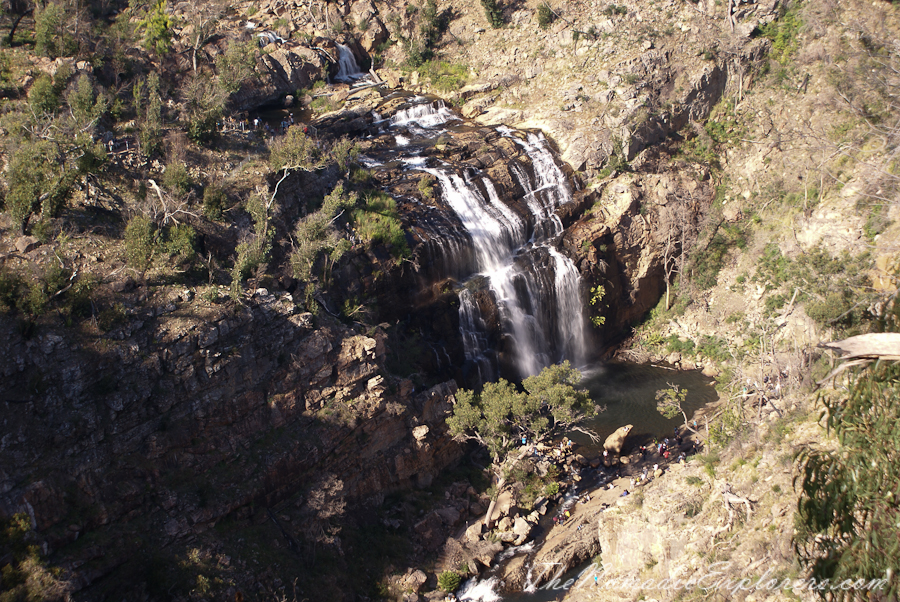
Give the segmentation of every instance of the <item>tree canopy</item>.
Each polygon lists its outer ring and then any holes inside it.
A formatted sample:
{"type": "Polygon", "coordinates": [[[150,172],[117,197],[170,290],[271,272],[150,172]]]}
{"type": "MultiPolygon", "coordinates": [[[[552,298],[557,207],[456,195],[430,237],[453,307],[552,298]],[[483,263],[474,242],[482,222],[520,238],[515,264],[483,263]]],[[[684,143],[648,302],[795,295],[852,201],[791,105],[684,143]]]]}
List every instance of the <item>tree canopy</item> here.
{"type": "Polygon", "coordinates": [[[657,411],[663,416],[668,419],[672,419],[681,414],[684,420],[685,430],[689,429],[686,411],[684,406],[687,394],[687,389],[682,389],[677,385],[671,383],[667,383],[670,388],[656,391],[657,411]]]}
{"type": "MultiPolygon", "coordinates": [[[[800,492],[796,520],[795,549],[817,580],[829,579],[835,584],[848,580],[854,584],[861,579],[886,599],[895,599],[900,591],[900,583],[890,577],[900,555],[900,539],[897,534],[900,523],[900,463],[900,432],[895,428],[900,418],[900,363],[893,362],[880,364],[852,375],[848,388],[823,396],[827,419],[826,427],[837,436],[839,447],[833,450],[811,449],[800,455],[800,492]],[[879,590],[878,581],[883,579],[884,588],[879,590]]],[[[832,588],[836,600],[854,600],[859,591],[832,588]]]]}
{"type": "Polygon", "coordinates": [[[509,451],[524,437],[537,441],[573,430],[594,434],[580,426],[584,420],[596,414],[597,408],[585,390],[575,388],[582,378],[580,372],[565,361],[560,364],[547,367],[539,374],[524,379],[521,392],[514,384],[502,379],[495,383],[486,383],[480,393],[468,390],[459,390],[452,415],[447,421],[451,434],[459,440],[476,440],[488,449],[496,463],[501,463],[509,451]]]}

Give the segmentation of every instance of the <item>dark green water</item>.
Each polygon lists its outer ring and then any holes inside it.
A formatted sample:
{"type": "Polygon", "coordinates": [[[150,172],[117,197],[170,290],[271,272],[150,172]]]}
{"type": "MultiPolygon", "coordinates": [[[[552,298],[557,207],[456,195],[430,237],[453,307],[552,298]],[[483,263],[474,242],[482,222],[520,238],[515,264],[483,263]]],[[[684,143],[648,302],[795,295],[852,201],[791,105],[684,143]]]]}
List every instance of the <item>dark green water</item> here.
{"type": "Polygon", "coordinates": [[[698,371],[678,371],[648,365],[611,363],[594,365],[582,370],[583,380],[582,385],[587,388],[595,402],[607,408],[586,425],[596,431],[601,437],[600,444],[592,444],[587,436],[576,433],[571,436],[574,441],[585,446],[586,451],[601,450],[603,440],[621,426],[628,424],[635,425],[627,440],[629,446],[644,444],[656,437],[671,436],[674,427],[683,425],[683,418],[666,419],[656,411],[656,391],[676,385],[688,391],[685,406],[689,420],[695,410],[718,399],[711,379],[704,376],[698,371]]]}

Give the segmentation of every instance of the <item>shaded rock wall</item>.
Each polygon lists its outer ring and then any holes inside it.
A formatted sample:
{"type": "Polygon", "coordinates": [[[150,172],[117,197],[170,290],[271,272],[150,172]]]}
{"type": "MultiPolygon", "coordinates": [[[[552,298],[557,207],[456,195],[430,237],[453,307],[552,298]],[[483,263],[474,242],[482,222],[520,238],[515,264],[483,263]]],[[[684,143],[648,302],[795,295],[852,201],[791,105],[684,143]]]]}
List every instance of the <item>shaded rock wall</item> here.
{"type": "Polygon", "coordinates": [[[39,331],[29,339],[22,338],[9,318],[3,320],[0,400],[3,410],[3,434],[0,438],[0,517],[26,511],[52,548],[103,525],[134,523],[169,540],[200,532],[252,503],[269,506],[305,488],[316,473],[331,472],[343,480],[351,500],[403,487],[428,484],[437,473],[460,456],[460,449],[447,437],[443,418],[456,387],[452,381],[415,394],[411,382],[388,379],[380,366],[386,353],[384,333],[359,334],[337,323],[319,323],[311,314],[297,313],[288,294],[278,297],[261,289],[245,306],[208,306],[183,296],[151,300],[108,337],[98,338],[73,331],[39,331]]]}

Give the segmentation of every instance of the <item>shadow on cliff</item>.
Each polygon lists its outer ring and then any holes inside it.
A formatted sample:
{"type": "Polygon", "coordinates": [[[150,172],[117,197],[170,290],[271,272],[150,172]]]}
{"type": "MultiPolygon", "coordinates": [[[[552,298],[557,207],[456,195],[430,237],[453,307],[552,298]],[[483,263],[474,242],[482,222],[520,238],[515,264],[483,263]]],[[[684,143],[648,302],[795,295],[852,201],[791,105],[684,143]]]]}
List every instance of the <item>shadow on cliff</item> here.
{"type": "Polygon", "coordinates": [[[443,419],[455,388],[452,382],[417,390],[413,381],[392,376],[384,369],[388,355],[382,329],[360,333],[333,319],[298,313],[289,295],[260,292],[244,305],[202,315],[189,304],[173,300],[143,316],[135,317],[109,336],[89,339],[70,329],[41,326],[26,340],[10,317],[0,320],[4,336],[3,375],[4,436],[0,440],[0,515],[6,516],[25,511],[56,560],[71,569],[85,587],[132,558],[147,559],[148,551],[181,546],[200,537],[223,520],[252,522],[261,508],[271,508],[304,491],[324,473],[341,480],[343,496],[354,504],[397,489],[428,485],[437,473],[460,458],[460,449],[447,436],[443,419]],[[91,570],[75,569],[87,561],[91,570]]]}

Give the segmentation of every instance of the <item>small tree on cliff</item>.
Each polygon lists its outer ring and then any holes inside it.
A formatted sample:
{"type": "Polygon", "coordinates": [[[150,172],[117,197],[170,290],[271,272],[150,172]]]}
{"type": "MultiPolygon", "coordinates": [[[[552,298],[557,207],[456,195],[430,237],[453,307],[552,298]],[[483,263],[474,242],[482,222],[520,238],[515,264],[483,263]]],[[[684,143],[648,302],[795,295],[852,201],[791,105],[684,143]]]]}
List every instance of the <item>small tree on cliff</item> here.
{"type": "MultiPolygon", "coordinates": [[[[584,421],[598,412],[598,407],[594,404],[585,390],[575,388],[581,380],[581,374],[566,361],[561,364],[547,367],[540,374],[526,378],[522,384],[523,391],[518,390],[516,386],[503,379],[496,383],[487,383],[480,393],[463,389],[458,392],[452,415],[447,421],[451,433],[458,441],[475,440],[485,447],[492,456],[492,468],[499,478],[497,492],[506,484],[501,468],[509,462],[511,466],[525,456],[527,448],[520,446],[522,437],[535,442],[558,436],[573,430],[581,431],[597,441],[597,434],[581,425],[584,421]],[[514,451],[518,446],[522,450],[514,451]]],[[[491,529],[495,500],[490,503],[485,520],[486,528],[491,529]]]]}
{"type": "Polygon", "coordinates": [[[687,389],[682,389],[677,385],[671,383],[667,383],[670,388],[656,391],[657,411],[667,419],[675,418],[680,413],[683,417],[685,429],[692,430],[688,425],[688,420],[684,406],[687,393],[687,389]]]}

